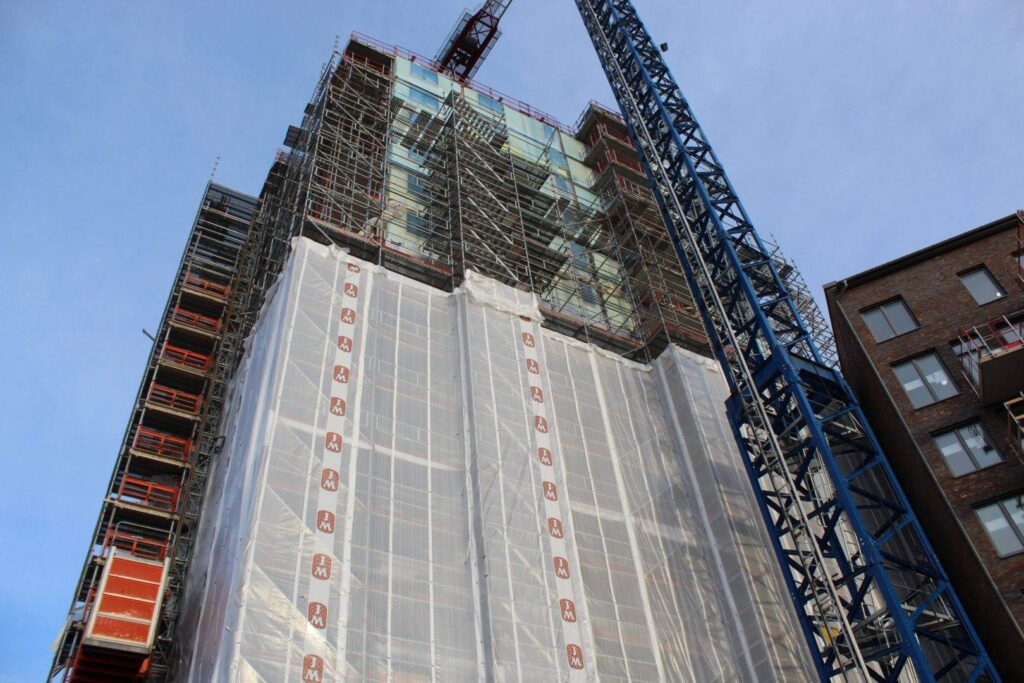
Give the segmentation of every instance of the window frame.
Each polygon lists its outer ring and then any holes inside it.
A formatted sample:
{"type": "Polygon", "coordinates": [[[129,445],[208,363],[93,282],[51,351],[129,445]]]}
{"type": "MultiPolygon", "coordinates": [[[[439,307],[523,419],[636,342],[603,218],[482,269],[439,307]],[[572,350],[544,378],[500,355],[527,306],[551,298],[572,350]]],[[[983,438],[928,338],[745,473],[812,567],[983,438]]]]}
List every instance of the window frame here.
{"type": "Polygon", "coordinates": [[[901,296],[897,296],[872,305],[860,310],[859,313],[865,325],[875,339],[876,344],[880,344],[915,331],[921,327],[920,323],[907,303],[905,299],[901,296]],[[903,332],[896,332],[896,329],[886,312],[884,308],[896,303],[901,304],[905,312],[912,322],[914,326],[910,329],[903,332]],[[867,319],[866,315],[877,310],[893,332],[892,336],[888,336],[883,339],[878,338],[867,319]]]}
{"type": "Polygon", "coordinates": [[[984,264],[980,264],[957,273],[958,279],[975,301],[978,306],[983,306],[997,301],[1005,300],[1008,295],[1007,291],[984,264]],[[987,277],[989,282],[996,290],[1000,294],[986,301],[980,301],[975,293],[963,279],[966,277],[977,273],[984,273],[987,277]]]}
{"type": "Polygon", "coordinates": [[[955,478],[966,476],[970,474],[1003,464],[1005,460],[1002,453],[996,446],[988,431],[979,418],[971,421],[962,423],[934,432],[930,435],[945,464],[951,475],[955,478]],[[948,457],[943,453],[939,438],[953,434],[961,449],[973,466],[970,470],[958,474],[954,472],[948,457]],[[980,464],[961,432],[976,426],[986,444],[997,457],[999,461],[984,465],[980,464]]]}
{"type": "Polygon", "coordinates": [[[932,349],[927,351],[891,364],[890,368],[893,374],[911,405],[915,409],[921,409],[958,396],[961,392],[948,369],[943,362],[936,349],[932,349]],[[927,375],[923,373],[918,363],[922,359],[932,356],[934,358],[946,377],[954,392],[949,396],[937,397],[932,389],[931,383],[927,379],[927,375]],[[915,405],[903,382],[896,371],[897,367],[908,366],[913,367],[924,387],[933,400],[921,405],[915,405]]]}
{"type": "Polygon", "coordinates": [[[420,239],[425,240],[429,239],[432,233],[429,221],[425,217],[421,216],[416,212],[412,210],[407,210],[406,221],[406,231],[412,235],[420,239]]]}
{"type": "Polygon", "coordinates": [[[1024,553],[1024,528],[1018,527],[1012,516],[1012,514],[1006,506],[1006,502],[1012,500],[1024,497],[1024,492],[1019,492],[977,506],[973,508],[976,516],[997,555],[1001,558],[1007,558],[1024,553]],[[997,508],[1012,532],[1016,535],[1020,548],[1005,553],[1001,551],[981,516],[981,510],[997,508]]]}

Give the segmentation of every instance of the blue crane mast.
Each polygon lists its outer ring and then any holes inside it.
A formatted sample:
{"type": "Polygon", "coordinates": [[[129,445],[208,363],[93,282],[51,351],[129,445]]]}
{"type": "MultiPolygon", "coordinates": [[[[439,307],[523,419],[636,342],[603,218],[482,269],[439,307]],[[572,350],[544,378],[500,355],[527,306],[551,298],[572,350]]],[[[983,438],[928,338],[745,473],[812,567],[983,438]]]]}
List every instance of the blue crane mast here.
{"type": "Polygon", "coordinates": [[[659,51],[629,0],[575,0],[630,132],[732,393],[727,402],[728,416],[820,678],[824,681],[996,681],[1000,680],[909,505],[851,390],[835,368],[824,362],[807,325],[659,51]]]}

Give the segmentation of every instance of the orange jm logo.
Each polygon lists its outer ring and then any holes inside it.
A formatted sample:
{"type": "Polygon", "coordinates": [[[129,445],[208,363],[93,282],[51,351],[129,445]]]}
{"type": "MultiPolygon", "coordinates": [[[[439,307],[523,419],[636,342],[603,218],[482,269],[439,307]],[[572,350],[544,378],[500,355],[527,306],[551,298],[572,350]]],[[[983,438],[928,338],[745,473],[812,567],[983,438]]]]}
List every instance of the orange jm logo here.
{"type": "Polygon", "coordinates": [[[330,557],[324,554],[317,553],[313,556],[311,570],[312,577],[322,580],[329,580],[331,575],[332,561],[330,557]]]}
{"type": "Polygon", "coordinates": [[[548,424],[545,418],[541,416],[535,416],[535,428],[537,432],[544,433],[548,433],[548,424]]]}
{"type": "Polygon", "coordinates": [[[578,670],[584,668],[582,648],[575,644],[567,644],[566,649],[567,659],[570,667],[578,670]]]}
{"type": "Polygon", "coordinates": [[[347,307],[342,309],[341,316],[341,322],[349,324],[354,324],[356,319],[356,312],[352,309],[347,307]]]}
{"type": "Polygon", "coordinates": [[[543,492],[545,498],[551,501],[557,501],[558,498],[556,486],[553,482],[543,481],[543,492]]]}
{"type": "Polygon", "coordinates": [[[327,608],[322,603],[316,602],[310,602],[307,611],[307,616],[309,621],[315,628],[322,629],[326,628],[327,608]]]}
{"type": "Polygon", "coordinates": [[[302,681],[309,683],[320,683],[323,679],[323,659],[316,655],[306,655],[303,660],[302,675],[302,681]]]}
{"type": "Polygon", "coordinates": [[[541,446],[538,450],[538,457],[540,464],[548,466],[552,466],[552,454],[550,450],[541,446]]]}
{"type": "Polygon", "coordinates": [[[569,565],[567,560],[563,557],[555,556],[553,560],[555,572],[557,577],[563,579],[570,579],[569,565]]]}
{"type": "Polygon", "coordinates": [[[530,386],[530,394],[533,401],[540,403],[544,403],[544,396],[543,391],[540,387],[536,386],[530,386]]]}
{"type": "Polygon", "coordinates": [[[562,523],[559,519],[552,517],[548,519],[548,526],[550,535],[555,538],[564,538],[562,523]]]}
{"type": "Polygon", "coordinates": [[[346,412],[346,400],[336,397],[331,397],[330,412],[336,416],[345,416],[346,412]]]}
{"type": "Polygon", "coordinates": [[[358,286],[353,283],[344,283],[344,291],[345,295],[349,296],[354,298],[358,296],[358,286]]]}
{"type": "Polygon", "coordinates": [[[319,510],[317,516],[317,529],[325,533],[333,533],[335,529],[335,516],[332,512],[324,510],[319,510]]]}
{"type": "Polygon", "coordinates": [[[523,342],[526,347],[531,347],[531,348],[535,347],[535,340],[532,334],[528,332],[523,332],[522,335],[523,342]]]}
{"type": "Polygon", "coordinates": [[[537,361],[533,359],[526,359],[526,366],[528,370],[531,374],[539,374],[540,370],[540,367],[537,361]]]}
{"type": "Polygon", "coordinates": [[[340,452],[342,448],[343,442],[342,436],[340,434],[333,432],[328,432],[326,436],[325,445],[326,449],[333,452],[340,452]]]}
{"type": "Polygon", "coordinates": [[[351,263],[347,263],[347,270],[350,272],[357,273],[361,270],[359,265],[351,263]]]}
{"type": "Polygon", "coordinates": [[[338,336],[338,347],[340,351],[347,352],[351,352],[353,345],[352,339],[346,336],[338,336]]]}
{"type": "Polygon", "coordinates": [[[322,471],[321,482],[321,486],[324,490],[333,491],[337,491],[339,487],[340,479],[339,473],[335,470],[326,468],[322,471]]]}
{"type": "Polygon", "coordinates": [[[348,383],[350,375],[350,371],[348,367],[340,365],[336,365],[334,369],[334,380],[340,383],[348,383]]]}
{"type": "Polygon", "coordinates": [[[563,620],[567,622],[573,623],[577,621],[575,606],[572,600],[565,599],[561,599],[560,602],[561,615],[563,620]]]}

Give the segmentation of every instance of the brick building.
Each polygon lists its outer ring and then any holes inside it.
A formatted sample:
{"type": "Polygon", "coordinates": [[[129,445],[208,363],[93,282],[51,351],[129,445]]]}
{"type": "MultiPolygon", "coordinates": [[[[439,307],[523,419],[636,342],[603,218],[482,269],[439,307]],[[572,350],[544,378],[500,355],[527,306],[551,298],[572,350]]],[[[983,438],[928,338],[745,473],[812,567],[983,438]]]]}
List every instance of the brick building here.
{"type": "Polygon", "coordinates": [[[1024,465],[1021,454],[1024,418],[1024,288],[1021,219],[1011,215],[837,282],[826,285],[825,292],[843,371],[862,403],[912,505],[997,666],[1006,675],[1019,668],[1024,642],[1024,465]]]}

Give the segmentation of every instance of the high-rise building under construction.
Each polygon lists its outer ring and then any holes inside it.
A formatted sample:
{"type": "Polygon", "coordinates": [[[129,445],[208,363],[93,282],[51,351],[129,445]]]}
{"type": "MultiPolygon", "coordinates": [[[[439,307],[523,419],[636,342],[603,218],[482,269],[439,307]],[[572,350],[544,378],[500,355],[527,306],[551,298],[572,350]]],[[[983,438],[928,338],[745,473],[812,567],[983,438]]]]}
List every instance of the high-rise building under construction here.
{"type": "MultiPolygon", "coordinates": [[[[804,680],[814,676],[804,641],[723,408],[727,390],[625,125],[618,115],[592,102],[572,127],[484,86],[448,77],[433,61],[357,35],[326,64],[300,126],[290,127],[258,200],[213,183],[208,187],[187,246],[115,469],[53,672],[71,681],[156,679],[273,681],[398,680],[804,680]]],[[[797,297],[814,309],[793,268],[776,256],[797,297]]]]}

